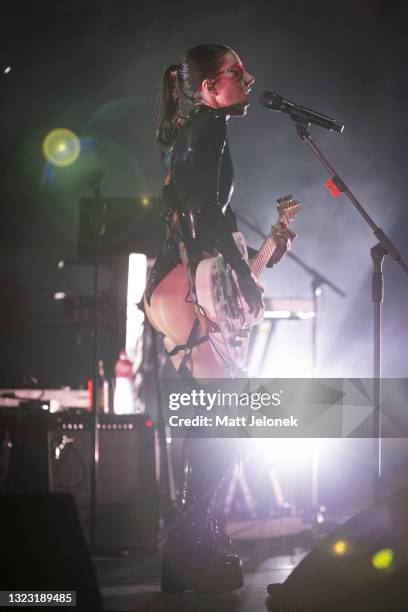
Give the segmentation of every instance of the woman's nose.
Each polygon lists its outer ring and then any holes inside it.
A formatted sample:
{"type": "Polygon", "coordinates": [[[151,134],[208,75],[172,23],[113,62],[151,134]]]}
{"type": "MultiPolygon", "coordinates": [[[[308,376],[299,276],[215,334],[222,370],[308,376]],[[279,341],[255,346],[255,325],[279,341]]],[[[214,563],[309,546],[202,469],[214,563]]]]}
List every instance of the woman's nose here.
{"type": "Polygon", "coordinates": [[[245,82],[247,86],[252,85],[254,82],[254,76],[247,72],[246,73],[245,78],[245,82]]]}

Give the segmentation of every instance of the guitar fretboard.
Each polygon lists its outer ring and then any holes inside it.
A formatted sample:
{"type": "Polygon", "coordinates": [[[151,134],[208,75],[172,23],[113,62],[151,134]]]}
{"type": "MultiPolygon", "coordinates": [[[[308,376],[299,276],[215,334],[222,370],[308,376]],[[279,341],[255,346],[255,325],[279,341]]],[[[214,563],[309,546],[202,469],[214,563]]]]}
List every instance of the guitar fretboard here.
{"type": "Polygon", "coordinates": [[[274,241],[271,236],[268,236],[262,245],[258,252],[256,256],[253,260],[250,265],[251,271],[258,280],[263,270],[276,249],[276,245],[274,241]]]}

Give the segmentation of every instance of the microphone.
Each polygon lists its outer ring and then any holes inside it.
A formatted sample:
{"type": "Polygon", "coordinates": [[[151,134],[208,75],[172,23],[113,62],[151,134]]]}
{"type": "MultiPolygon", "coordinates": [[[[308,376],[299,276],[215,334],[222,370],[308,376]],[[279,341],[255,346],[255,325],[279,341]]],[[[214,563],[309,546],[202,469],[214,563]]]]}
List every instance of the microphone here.
{"type": "Polygon", "coordinates": [[[291,118],[296,121],[302,120],[301,121],[314,124],[326,129],[335,131],[341,133],[344,128],[344,124],[334,119],[306,107],[300,106],[284,98],[276,92],[263,91],[259,96],[259,100],[262,105],[271,110],[280,111],[290,115],[291,118]]]}

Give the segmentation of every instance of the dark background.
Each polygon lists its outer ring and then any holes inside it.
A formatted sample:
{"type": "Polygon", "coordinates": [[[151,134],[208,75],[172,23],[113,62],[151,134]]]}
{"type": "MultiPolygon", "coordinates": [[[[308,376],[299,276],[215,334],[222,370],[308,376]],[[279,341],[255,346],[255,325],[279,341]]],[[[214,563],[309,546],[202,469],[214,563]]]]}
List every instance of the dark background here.
{"type": "MultiPolygon", "coordinates": [[[[90,332],[65,322],[62,302],[55,302],[53,293],[91,294],[91,268],[69,264],[61,272],[56,265],[62,259],[70,261],[76,256],[79,198],[90,195],[88,177],[96,168],[104,171],[103,194],[111,197],[159,194],[163,171],[154,138],[155,110],[162,72],[168,64],[179,61],[184,50],[201,42],[224,42],[235,49],[256,79],[247,118],[231,120],[229,130],[236,179],[232,204],[267,229],[275,221],[274,200],[291,192],[305,204],[294,226],[298,234],[293,251],[348,293],[344,300],[327,289],[323,290],[319,362],[320,376],[371,376],[372,313],[369,249],[376,243],[370,229],[344,198],[333,199],[325,187],[326,174],[297,135],[287,116],[266,111],[256,100],[265,88],[345,122],[342,136],[313,126],[313,137],[373,217],[406,255],[408,219],[405,191],[406,166],[405,135],[407,97],[403,3],[364,0],[293,2],[189,2],[64,0],[2,3],[0,50],[1,125],[0,156],[1,167],[0,218],[1,261],[0,278],[1,385],[19,386],[34,376],[44,385],[86,382],[82,363],[89,362],[90,332]],[[71,128],[85,143],[78,161],[68,168],[49,171],[40,147],[47,132],[57,127],[71,128]],[[9,74],[2,72],[8,64],[12,68],[9,74]],[[81,372],[71,376],[74,366],[81,372]]],[[[408,280],[398,265],[386,260],[383,335],[383,375],[407,376],[408,310],[408,280]]],[[[274,360],[287,365],[287,375],[298,376],[310,374],[310,324],[292,322],[279,325],[275,352],[270,354],[264,376],[274,375],[274,360]]],[[[289,258],[263,277],[267,296],[310,296],[310,279],[289,258]]],[[[109,294],[114,286],[108,268],[101,277],[101,289],[109,294]]],[[[252,246],[260,241],[243,228],[252,246]]],[[[109,343],[113,330],[108,328],[104,342],[109,343]]]]}

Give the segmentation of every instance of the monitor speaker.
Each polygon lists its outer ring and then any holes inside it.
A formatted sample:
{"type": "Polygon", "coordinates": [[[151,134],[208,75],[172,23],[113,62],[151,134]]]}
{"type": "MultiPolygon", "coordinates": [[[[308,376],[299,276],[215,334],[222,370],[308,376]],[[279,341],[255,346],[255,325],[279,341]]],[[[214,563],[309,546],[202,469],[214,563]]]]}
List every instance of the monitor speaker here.
{"type": "Polygon", "coordinates": [[[268,585],[268,610],[279,612],[321,612],[329,610],[333,612],[403,612],[408,610],[408,489],[405,488],[358,513],[323,539],[320,544],[305,557],[283,584],[268,585]]]}

